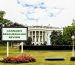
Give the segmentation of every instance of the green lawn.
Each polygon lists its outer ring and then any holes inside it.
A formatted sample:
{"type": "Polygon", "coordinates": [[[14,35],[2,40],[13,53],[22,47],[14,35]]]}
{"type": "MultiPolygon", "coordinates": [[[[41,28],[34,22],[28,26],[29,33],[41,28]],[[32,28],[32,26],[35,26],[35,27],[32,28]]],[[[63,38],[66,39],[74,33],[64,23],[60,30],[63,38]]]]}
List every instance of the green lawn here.
{"type": "MultiPolygon", "coordinates": [[[[34,50],[24,50],[24,53],[30,55],[35,58],[36,58],[37,61],[36,62],[24,63],[17,64],[11,63],[4,63],[0,62],[0,65],[75,65],[75,61],[70,61],[71,53],[71,51],[65,51],[67,50],[63,51],[65,50],[61,51],[55,51],[47,50],[41,51],[43,50],[36,50],[38,51],[34,50]],[[63,61],[45,61],[44,59],[48,57],[63,57],[66,59],[63,61]]],[[[12,49],[10,48],[9,52],[10,50],[10,55],[15,55],[15,56],[20,54],[20,50],[16,48],[12,49]]],[[[5,55],[6,57],[6,47],[1,47],[0,45],[0,58],[4,57],[5,55]]]]}

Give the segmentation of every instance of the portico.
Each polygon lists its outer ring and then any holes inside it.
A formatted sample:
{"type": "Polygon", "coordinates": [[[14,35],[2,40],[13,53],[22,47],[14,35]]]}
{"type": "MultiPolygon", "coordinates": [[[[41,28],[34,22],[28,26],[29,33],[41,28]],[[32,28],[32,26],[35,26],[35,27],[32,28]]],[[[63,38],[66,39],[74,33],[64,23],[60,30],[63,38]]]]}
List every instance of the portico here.
{"type": "Polygon", "coordinates": [[[32,38],[32,44],[36,45],[39,44],[37,45],[43,44],[45,40],[45,35],[44,37],[45,33],[46,32],[38,30],[36,31],[30,31],[30,35],[32,38]]]}
{"type": "Polygon", "coordinates": [[[32,44],[36,45],[40,45],[44,43],[46,41],[48,46],[49,45],[51,44],[50,37],[52,31],[55,30],[56,30],[60,31],[58,30],[63,31],[63,29],[59,28],[52,27],[48,26],[28,26],[28,37],[29,35],[32,39],[32,44]]]}

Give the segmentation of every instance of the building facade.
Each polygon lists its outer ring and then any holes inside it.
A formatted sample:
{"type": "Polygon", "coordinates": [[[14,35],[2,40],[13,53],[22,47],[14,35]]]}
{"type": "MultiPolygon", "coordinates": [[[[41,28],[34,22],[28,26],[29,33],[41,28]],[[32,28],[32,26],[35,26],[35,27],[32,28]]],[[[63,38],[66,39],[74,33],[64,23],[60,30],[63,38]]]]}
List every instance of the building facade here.
{"type": "Polygon", "coordinates": [[[29,35],[32,39],[32,44],[36,45],[40,45],[45,43],[43,42],[47,42],[47,45],[51,45],[50,36],[52,31],[54,30],[63,32],[63,28],[54,27],[48,26],[28,26],[28,37],[29,35]]]}

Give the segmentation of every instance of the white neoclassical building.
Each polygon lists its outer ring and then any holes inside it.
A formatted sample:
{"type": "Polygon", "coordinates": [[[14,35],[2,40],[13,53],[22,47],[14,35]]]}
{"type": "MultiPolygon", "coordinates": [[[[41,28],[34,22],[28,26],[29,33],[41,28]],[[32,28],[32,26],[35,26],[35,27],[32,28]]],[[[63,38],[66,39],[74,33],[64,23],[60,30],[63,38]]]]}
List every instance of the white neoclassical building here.
{"type": "Polygon", "coordinates": [[[46,40],[48,46],[49,45],[51,44],[50,37],[52,31],[54,30],[63,32],[63,28],[56,27],[46,26],[28,26],[28,37],[29,35],[32,39],[32,44],[36,45],[39,44],[37,45],[43,44],[46,40]]]}

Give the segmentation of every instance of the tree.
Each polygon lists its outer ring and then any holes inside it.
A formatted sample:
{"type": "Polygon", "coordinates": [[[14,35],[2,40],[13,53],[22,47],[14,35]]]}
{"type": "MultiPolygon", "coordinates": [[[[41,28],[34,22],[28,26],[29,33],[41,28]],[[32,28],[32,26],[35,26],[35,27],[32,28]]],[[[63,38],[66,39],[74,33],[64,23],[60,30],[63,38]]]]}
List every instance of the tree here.
{"type": "Polygon", "coordinates": [[[60,31],[53,31],[50,36],[51,38],[51,45],[63,45],[62,32],[60,31]]]}
{"type": "Polygon", "coordinates": [[[71,45],[72,43],[72,38],[71,40],[72,35],[75,35],[75,31],[74,33],[75,29],[75,25],[70,26],[66,27],[63,29],[63,36],[64,44],[67,45],[71,45]]]}
{"type": "Polygon", "coordinates": [[[4,14],[5,16],[5,11],[0,11],[0,18],[3,18],[4,14]]]}
{"type": "Polygon", "coordinates": [[[4,18],[5,12],[6,11],[0,11],[0,24],[4,25],[6,27],[12,25],[10,24],[14,24],[9,20],[4,18]]]}
{"type": "Polygon", "coordinates": [[[3,19],[3,17],[5,13],[4,11],[0,11],[0,43],[1,41],[1,37],[2,39],[1,34],[2,30],[1,30],[3,19]]]}
{"type": "Polygon", "coordinates": [[[14,27],[12,28],[21,27],[26,27],[24,25],[16,23],[11,24],[9,27],[14,27]]]}
{"type": "Polygon", "coordinates": [[[0,44],[4,44],[4,43],[1,39],[2,38],[1,35],[2,30],[1,29],[3,26],[4,24],[4,27],[10,26],[10,23],[12,23],[10,20],[6,19],[4,19],[5,11],[0,11],[0,40],[0,44]]]}

